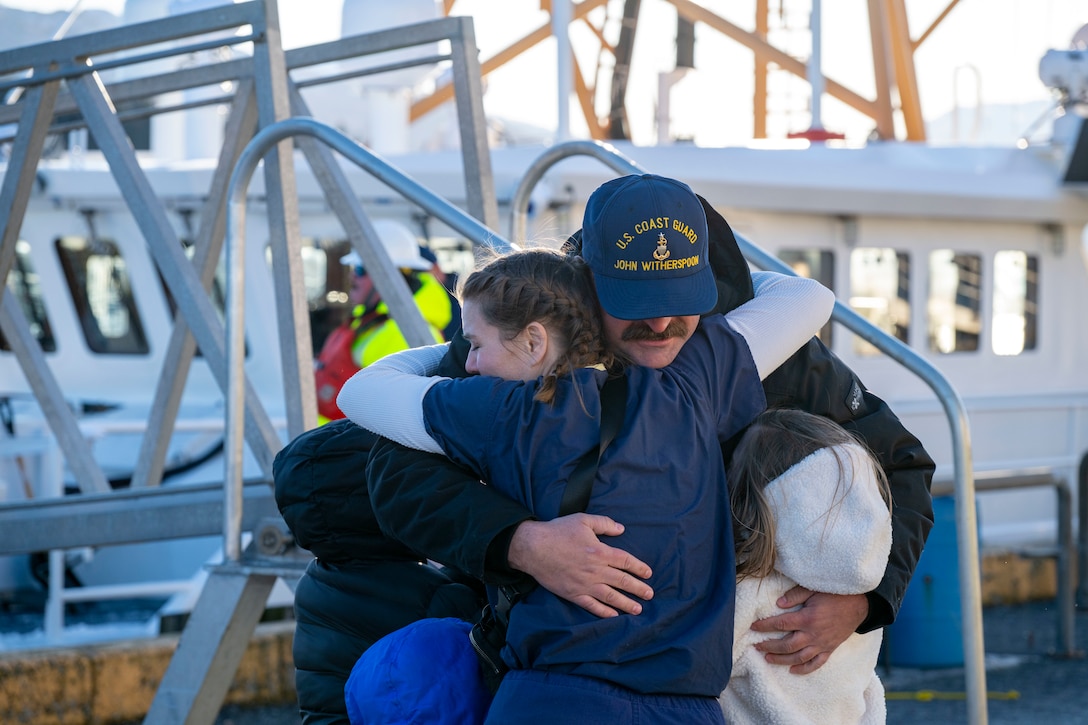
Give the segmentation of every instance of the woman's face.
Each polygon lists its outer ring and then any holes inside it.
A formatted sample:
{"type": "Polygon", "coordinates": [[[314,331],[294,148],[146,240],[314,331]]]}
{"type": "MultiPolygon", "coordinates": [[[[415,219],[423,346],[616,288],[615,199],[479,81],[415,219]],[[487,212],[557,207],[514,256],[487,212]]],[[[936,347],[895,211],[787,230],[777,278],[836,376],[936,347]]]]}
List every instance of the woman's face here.
{"type": "Polygon", "coordinates": [[[526,347],[527,340],[524,332],[512,340],[505,339],[498,328],[486,321],[480,312],[478,305],[472,300],[465,300],[462,304],[462,333],[471,344],[466,363],[466,371],[472,374],[488,375],[510,380],[534,380],[541,375],[540,365],[534,362],[526,347]]]}

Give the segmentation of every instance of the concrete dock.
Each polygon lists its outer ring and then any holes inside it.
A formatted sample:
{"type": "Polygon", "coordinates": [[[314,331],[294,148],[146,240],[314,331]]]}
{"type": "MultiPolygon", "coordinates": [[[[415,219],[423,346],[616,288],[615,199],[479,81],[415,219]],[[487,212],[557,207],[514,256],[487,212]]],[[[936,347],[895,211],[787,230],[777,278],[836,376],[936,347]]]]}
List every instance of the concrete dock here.
{"type": "MultiPolygon", "coordinates": [[[[983,557],[983,626],[987,666],[988,722],[994,725],[1017,725],[1041,722],[1088,725],[1088,658],[1088,609],[1078,608],[1075,615],[1075,648],[1080,656],[1054,656],[1060,649],[1053,559],[990,553],[983,557]]],[[[179,639],[175,634],[153,638],[71,648],[0,652],[0,723],[7,725],[86,725],[138,723],[146,713],[179,639]]],[[[291,654],[292,620],[259,624],[247,650],[217,722],[221,725],[285,725],[299,721],[295,699],[291,654]]],[[[963,667],[933,668],[895,667],[884,663],[878,670],[887,692],[889,725],[968,722],[963,667]]]]}

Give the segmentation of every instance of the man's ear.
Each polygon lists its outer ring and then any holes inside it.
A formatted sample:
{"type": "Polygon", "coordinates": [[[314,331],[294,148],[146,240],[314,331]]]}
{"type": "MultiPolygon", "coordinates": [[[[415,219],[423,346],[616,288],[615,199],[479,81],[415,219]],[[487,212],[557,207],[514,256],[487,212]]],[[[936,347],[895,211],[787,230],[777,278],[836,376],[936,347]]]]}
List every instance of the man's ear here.
{"type": "Polygon", "coordinates": [[[535,365],[540,363],[546,356],[550,342],[550,337],[547,328],[538,321],[533,321],[528,324],[523,332],[526,348],[531,364],[535,365]]]}

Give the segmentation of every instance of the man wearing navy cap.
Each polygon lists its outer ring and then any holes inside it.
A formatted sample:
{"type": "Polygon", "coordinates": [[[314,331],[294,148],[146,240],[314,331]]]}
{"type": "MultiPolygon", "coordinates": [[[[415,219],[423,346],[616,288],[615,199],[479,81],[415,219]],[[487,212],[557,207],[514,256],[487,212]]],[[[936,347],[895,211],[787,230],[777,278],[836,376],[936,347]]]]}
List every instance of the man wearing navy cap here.
{"type": "Polygon", "coordinates": [[[606,334],[613,348],[638,364],[658,368],[669,364],[692,333],[700,315],[713,311],[719,298],[709,260],[708,235],[706,215],[693,191],[684,183],[652,175],[623,177],[603,184],[591,196],[584,215],[582,255],[591,268],[604,315],[606,334]]]}
{"type": "MultiPolygon", "coordinates": [[[[367,470],[371,500],[383,529],[434,560],[453,565],[492,584],[520,584],[528,574],[541,586],[599,616],[641,613],[640,599],[650,599],[649,568],[630,554],[602,543],[597,537],[619,535],[623,522],[581,513],[545,522],[535,520],[527,510],[461,472],[439,456],[422,454],[381,439],[371,453],[367,470]]],[[[588,261],[597,284],[609,344],[634,363],[655,367],[667,366],[694,332],[700,315],[713,310],[724,313],[753,296],[748,267],[725,220],[683,182],[650,175],[621,177],[601,185],[588,200],[581,233],[573,236],[569,245],[588,261]]],[[[892,552],[883,582],[869,595],[832,595],[796,588],[779,600],[782,609],[801,608],[757,623],[757,629],[784,633],[759,645],[771,663],[787,665],[798,675],[816,670],[853,631],[865,632],[892,623],[933,521],[929,487],[935,464],[916,438],[907,431],[883,401],[869,393],[847,366],[815,338],[763,382],[769,407],[795,407],[832,418],[858,434],[877,455],[888,476],[894,501],[892,552]]],[[[737,438],[722,442],[722,452],[728,461],[737,438]]],[[[466,351],[455,342],[448,358],[466,351]]]]}

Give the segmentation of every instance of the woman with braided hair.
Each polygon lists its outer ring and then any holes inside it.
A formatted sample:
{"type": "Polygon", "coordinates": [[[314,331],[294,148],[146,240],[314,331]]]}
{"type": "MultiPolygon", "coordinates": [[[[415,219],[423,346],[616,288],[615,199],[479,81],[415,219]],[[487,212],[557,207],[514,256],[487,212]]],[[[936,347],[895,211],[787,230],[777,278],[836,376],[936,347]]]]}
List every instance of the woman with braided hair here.
{"type": "MultiPolygon", "coordinates": [[[[627,393],[619,433],[599,457],[586,512],[624,521],[623,548],[652,567],[653,594],[640,615],[599,618],[539,587],[511,607],[503,659],[509,668],[488,711],[487,723],[554,723],[559,722],[724,723],[716,698],[729,680],[730,661],[721,648],[732,639],[734,583],[730,519],[725,472],[717,444],[750,423],[766,407],[761,381],[828,320],[835,297],[815,281],[766,273],[755,274],[756,298],[729,314],[691,318],[696,328],[671,365],[659,369],[623,364],[601,347],[602,323],[592,275],[584,260],[539,248],[500,256],[466,279],[461,291],[464,335],[471,345],[466,368],[476,376],[460,379],[433,377],[446,346],[423,347],[391,355],[359,372],[345,384],[336,402],[351,421],[407,446],[443,454],[530,508],[539,519],[556,518],[571,474],[586,455],[598,452],[603,417],[602,390],[611,376],[626,379],[627,393]]],[[[364,691],[347,692],[349,707],[402,707],[407,698],[389,693],[390,661],[379,654],[424,649],[395,633],[364,655],[352,676],[364,691]]],[[[438,691],[441,679],[414,671],[404,678],[438,691]]],[[[383,722],[388,713],[369,711],[359,722],[383,722]]]]}
{"type": "Polygon", "coordinates": [[[609,370],[615,363],[613,356],[605,349],[600,317],[590,276],[583,260],[545,249],[536,249],[499,256],[467,278],[459,291],[463,303],[469,300],[474,318],[471,325],[463,324],[463,334],[470,343],[466,372],[512,380],[541,379],[533,399],[553,404],[558,380],[576,368],[594,366],[609,370]],[[498,335],[497,344],[485,344],[480,335],[498,335]],[[545,347],[549,342],[555,355],[545,355],[545,347]]]}

